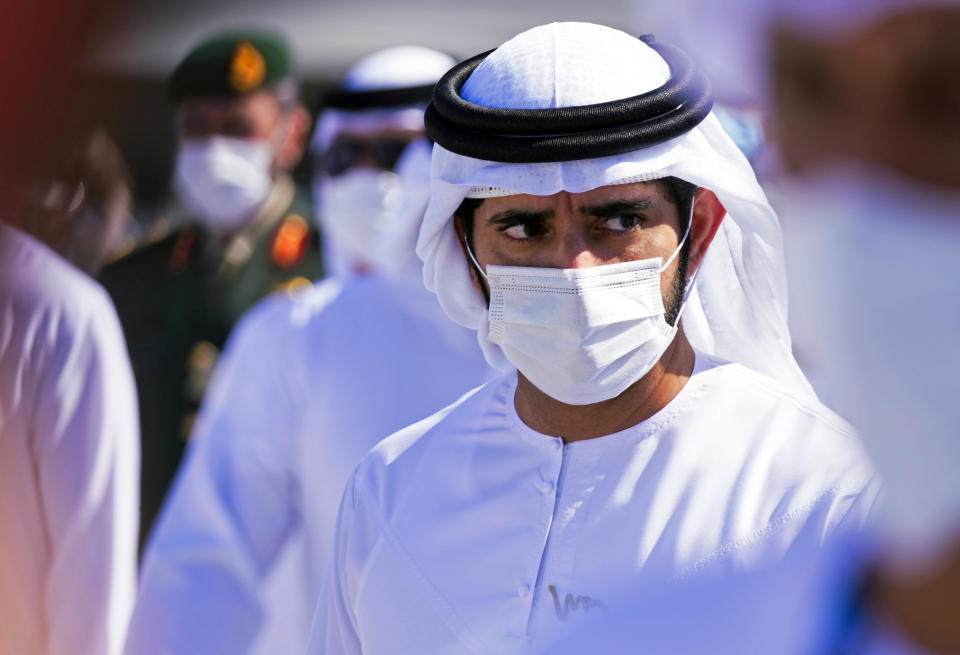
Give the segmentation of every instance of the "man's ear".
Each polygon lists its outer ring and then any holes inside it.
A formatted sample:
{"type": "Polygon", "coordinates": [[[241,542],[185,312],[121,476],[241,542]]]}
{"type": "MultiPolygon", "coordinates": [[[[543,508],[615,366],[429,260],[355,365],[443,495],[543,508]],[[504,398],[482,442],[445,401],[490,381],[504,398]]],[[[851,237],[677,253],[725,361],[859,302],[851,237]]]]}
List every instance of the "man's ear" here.
{"type": "Polygon", "coordinates": [[[299,162],[304,154],[311,125],[311,121],[309,113],[304,106],[298,103],[286,112],[284,119],[287,123],[287,134],[277,153],[276,162],[276,167],[285,171],[292,170],[299,162]]]}
{"type": "Polygon", "coordinates": [[[460,243],[461,247],[464,251],[466,257],[466,248],[465,235],[462,223],[459,217],[455,213],[453,219],[454,229],[460,243]]]}
{"type": "Polygon", "coordinates": [[[453,219],[454,228],[470,273],[472,284],[477,291],[486,298],[487,296],[484,286],[480,282],[478,274],[474,265],[469,255],[466,240],[465,234],[461,220],[455,213],[453,219]]]}
{"type": "Polygon", "coordinates": [[[701,188],[696,193],[693,201],[692,222],[690,230],[690,247],[687,262],[687,276],[691,275],[698,269],[709,246],[712,242],[719,228],[726,211],[712,190],[701,188]]]}

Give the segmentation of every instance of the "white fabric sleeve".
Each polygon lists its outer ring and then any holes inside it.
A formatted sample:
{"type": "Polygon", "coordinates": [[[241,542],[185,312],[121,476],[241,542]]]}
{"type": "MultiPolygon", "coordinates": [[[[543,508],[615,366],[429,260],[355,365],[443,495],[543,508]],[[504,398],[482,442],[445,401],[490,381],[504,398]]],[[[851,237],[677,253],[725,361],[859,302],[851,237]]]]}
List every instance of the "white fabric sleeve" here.
{"type": "Polygon", "coordinates": [[[51,557],[45,592],[47,655],[115,655],[120,653],[135,595],[139,497],[139,437],[136,395],[133,376],[115,310],[103,291],[97,288],[83,300],[82,318],[73,325],[61,316],[56,340],[46,356],[34,414],[34,448],[51,557]]]}
{"type": "Polygon", "coordinates": [[[846,494],[839,495],[833,504],[825,526],[825,535],[847,535],[856,534],[873,529],[874,524],[877,519],[876,513],[879,499],[883,492],[883,479],[875,473],[864,486],[857,492],[851,491],[846,494]]]}
{"type": "Polygon", "coordinates": [[[238,324],[217,367],[178,476],[146,549],[138,599],[125,651],[133,655],[200,653],[206,655],[248,653],[264,621],[263,583],[286,543],[299,529],[300,502],[295,471],[297,422],[302,415],[303,391],[294,359],[286,359],[285,342],[271,333],[273,299],[268,299],[238,324]]]}
{"type": "Polygon", "coordinates": [[[355,500],[355,474],[347,483],[340,506],[334,538],[333,560],[330,564],[319,596],[307,649],[307,655],[362,655],[362,648],[352,605],[348,579],[351,541],[356,509],[355,500]]]}

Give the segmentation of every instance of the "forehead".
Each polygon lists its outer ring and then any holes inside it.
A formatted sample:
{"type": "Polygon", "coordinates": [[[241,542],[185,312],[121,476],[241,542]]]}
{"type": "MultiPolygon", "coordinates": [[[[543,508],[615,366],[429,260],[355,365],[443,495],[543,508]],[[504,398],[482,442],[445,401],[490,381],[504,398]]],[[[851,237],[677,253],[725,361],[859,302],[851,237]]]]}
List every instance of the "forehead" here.
{"type": "Polygon", "coordinates": [[[555,207],[563,203],[568,203],[575,209],[618,201],[636,202],[642,200],[657,204],[671,201],[662,182],[648,181],[598,187],[588,191],[577,193],[562,192],[549,196],[541,196],[522,194],[490,198],[485,199],[482,206],[489,212],[496,212],[514,209],[542,210],[555,207]]]}
{"type": "Polygon", "coordinates": [[[178,112],[181,116],[192,117],[198,116],[211,117],[243,115],[250,117],[256,117],[260,116],[269,117],[274,116],[280,109],[279,103],[273,95],[268,92],[263,91],[240,97],[232,98],[193,98],[181,102],[178,108],[178,112]]]}

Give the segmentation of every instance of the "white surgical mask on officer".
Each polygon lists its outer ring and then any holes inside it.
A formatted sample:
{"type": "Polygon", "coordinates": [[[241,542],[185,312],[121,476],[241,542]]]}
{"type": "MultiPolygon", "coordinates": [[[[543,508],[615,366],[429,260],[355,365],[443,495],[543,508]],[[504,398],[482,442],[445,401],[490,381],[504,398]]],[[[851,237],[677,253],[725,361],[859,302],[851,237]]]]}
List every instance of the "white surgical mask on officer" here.
{"type": "Polygon", "coordinates": [[[266,199],[272,186],[272,165],[275,154],[272,140],[213,136],[205,138],[184,140],[178,152],[174,182],[177,191],[190,210],[197,212],[197,218],[209,229],[216,232],[227,232],[237,229],[256,212],[266,199]]]}

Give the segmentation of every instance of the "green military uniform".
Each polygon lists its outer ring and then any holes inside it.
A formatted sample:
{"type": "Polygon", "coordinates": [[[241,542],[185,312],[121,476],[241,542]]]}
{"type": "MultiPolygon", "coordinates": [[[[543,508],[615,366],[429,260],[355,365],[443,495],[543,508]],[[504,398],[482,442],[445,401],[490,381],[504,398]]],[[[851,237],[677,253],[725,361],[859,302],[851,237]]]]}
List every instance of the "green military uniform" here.
{"type": "MultiPolygon", "coordinates": [[[[287,175],[278,176],[264,204],[239,232],[219,238],[188,218],[169,221],[179,227],[141,246],[105,267],[99,279],[111,294],[124,329],[138,387],[142,448],[141,499],[141,543],[151,527],[178,465],[210,373],[233,325],[248,308],[268,293],[310,283],[322,275],[320,239],[309,202],[287,175]]],[[[188,56],[173,77],[174,97],[180,99],[211,90],[217,95],[241,94],[221,77],[237,73],[220,60],[239,51],[235,48],[212,48],[206,43],[188,56]],[[184,72],[184,68],[194,57],[195,65],[184,72]]],[[[265,70],[241,80],[244,93],[263,88],[276,78],[277,56],[255,39],[242,38],[243,56],[250,58],[250,47],[264,53],[265,70]],[[251,88],[249,82],[258,76],[262,83],[251,88]]]]}

